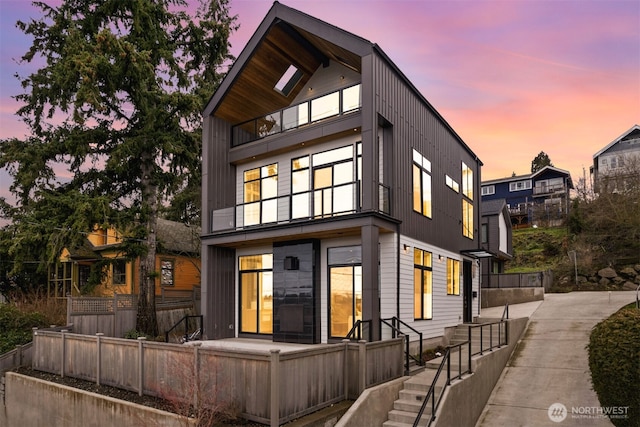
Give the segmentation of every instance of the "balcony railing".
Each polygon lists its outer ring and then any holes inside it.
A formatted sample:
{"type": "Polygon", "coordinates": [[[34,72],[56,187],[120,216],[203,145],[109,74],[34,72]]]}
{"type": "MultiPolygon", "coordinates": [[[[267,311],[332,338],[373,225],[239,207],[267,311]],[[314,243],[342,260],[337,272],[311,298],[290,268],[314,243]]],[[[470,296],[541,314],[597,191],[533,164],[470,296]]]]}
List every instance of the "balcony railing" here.
{"type": "Polygon", "coordinates": [[[565,192],[566,188],[564,184],[556,184],[558,185],[554,185],[538,186],[534,187],[533,192],[534,195],[543,195],[550,194],[561,193],[565,192]]]}
{"type": "MultiPolygon", "coordinates": [[[[361,195],[360,182],[356,181],[335,186],[261,200],[212,211],[211,224],[211,232],[220,232],[302,221],[309,221],[356,213],[361,210],[361,195]]],[[[379,212],[390,215],[390,189],[380,183],[379,188],[379,212]]]]}
{"type": "Polygon", "coordinates": [[[232,147],[248,143],[268,136],[294,129],[328,118],[359,110],[361,106],[361,85],[357,84],[288,107],[245,122],[232,127],[232,147]]]}

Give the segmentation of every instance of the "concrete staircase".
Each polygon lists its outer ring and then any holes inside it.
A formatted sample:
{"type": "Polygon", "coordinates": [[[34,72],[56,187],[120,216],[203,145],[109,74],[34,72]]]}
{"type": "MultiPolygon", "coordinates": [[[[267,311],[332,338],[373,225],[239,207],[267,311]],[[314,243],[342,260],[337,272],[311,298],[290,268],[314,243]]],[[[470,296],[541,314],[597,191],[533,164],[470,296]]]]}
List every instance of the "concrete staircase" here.
{"type": "MultiPolygon", "coordinates": [[[[404,389],[399,392],[399,397],[394,403],[393,408],[388,414],[388,419],[382,425],[386,427],[411,427],[432,384],[443,358],[439,357],[431,360],[426,363],[423,371],[417,371],[404,384],[404,389]]],[[[486,326],[482,331],[477,327],[471,329],[471,353],[479,353],[482,348],[486,349],[493,345],[497,345],[500,340],[504,341],[504,330],[499,330],[496,324],[489,330],[486,326]]],[[[463,370],[468,369],[468,346],[462,346],[462,354],[459,354],[460,347],[452,348],[450,357],[452,377],[457,376],[461,361],[463,370]]],[[[469,341],[469,324],[463,324],[457,326],[450,341],[451,346],[469,341]]],[[[446,365],[438,378],[434,392],[436,400],[440,397],[447,380],[446,365]]],[[[426,426],[430,420],[431,410],[431,403],[429,402],[418,425],[426,426]]],[[[460,379],[464,380],[465,376],[460,379]]]]}

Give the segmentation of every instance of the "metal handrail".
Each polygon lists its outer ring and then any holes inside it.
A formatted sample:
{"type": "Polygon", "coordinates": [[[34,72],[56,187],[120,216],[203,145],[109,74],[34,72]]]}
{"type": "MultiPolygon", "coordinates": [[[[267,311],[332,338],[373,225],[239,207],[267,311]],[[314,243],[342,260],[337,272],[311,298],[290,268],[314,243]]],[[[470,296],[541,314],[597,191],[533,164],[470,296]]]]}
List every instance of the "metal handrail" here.
{"type": "Polygon", "coordinates": [[[494,348],[499,348],[508,343],[508,334],[507,321],[503,320],[494,322],[475,324],[468,325],[468,340],[471,342],[472,329],[480,328],[480,350],[472,354],[472,356],[479,354],[483,355],[485,351],[493,351],[494,348]],[[484,343],[483,334],[485,327],[489,327],[489,348],[484,349],[483,345],[484,343]],[[498,324],[498,342],[495,346],[493,343],[493,326],[498,324]],[[502,335],[502,330],[503,324],[505,330],[504,337],[504,341],[502,335]]]}
{"type": "MultiPolygon", "coordinates": [[[[395,333],[394,328],[404,335],[408,335],[400,330],[399,326],[394,326],[397,324],[402,325],[418,335],[419,339],[419,358],[414,358],[420,365],[424,365],[424,362],[422,362],[423,344],[423,339],[422,341],[423,334],[412,327],[395,316],[385,319],[380,319],[388,325],[387,321],[391,321],[393,326],[391,330],[395,333]]],[[[395,338],[395,335],[392,336],[395,338]]]]}
{"type": "Polygon", "coordinates": [[[184,334],[181,342],[187,342],[195,339],[199,336],[202,337],[204,332],[203,323],[203,315],[186,315],[181,319],[171,328],[165,332],[165,342],[169,342],[169,334],[173,331],[184,322],[185,324],[184,334]],[[200,322],[199,328],[196,328],[194,332],[190,334],[189,323],[189,318],[198,318],[200,322]]]}
{"type": "Polygon", "coordinates": [[[450,386],[452,379],[461,379],[464,374],[471,372],[471,351],[469,350],[468,355],[467,368],[463,373],[462,368],[462,346],[467,345],[471,348],[471,341],[467,341],[446,347],[441,363],[438,368],[433,381],[426,396],[423,401],[420,409],[413,424],[413,427],[417,427],[423,415],[429,400],[431,400],[431,416],[427,424],[429,427],[435,418],[436,411],[443,397],[446,387],[450,386]],[[447,368],[447,380],[437,400],[435,398],[435,388],[446,362],[447,368]],[[458,348],[458,374],[452,378],[451,373],[451,353],[453,348],[458,348]]]}
{"type": "Polygon", "coordinates": [[[392,333],[393,338],[396,338],[396,333],[405,336],[405,374],[409,374],[409,370],[410,344],[410,339],[409,335],[402,331],[393,324],[386,322],[390,319],[380,319],[381,324],[383,323],[391,328],[393,335],[392,333]]]}
{"type": "Polygon", "coordinates": [[[366,322],[369,326],[369,342],[373,341],[372,340],[371,320],[356,320],[351,329],[344,338],[347,339],[354,339],[358,340],[358,341],[362,339],[362,329],[361,325],[366,322]],[[357,330],[357,336],[353,336],[357,330]]]}
{"type": "Polygon", "coordinates": [[[508,301],[505,305],[501,319],[501,321],[504,321],[506,315],[506,319],[509,319],[509,306],[508,301]]]}

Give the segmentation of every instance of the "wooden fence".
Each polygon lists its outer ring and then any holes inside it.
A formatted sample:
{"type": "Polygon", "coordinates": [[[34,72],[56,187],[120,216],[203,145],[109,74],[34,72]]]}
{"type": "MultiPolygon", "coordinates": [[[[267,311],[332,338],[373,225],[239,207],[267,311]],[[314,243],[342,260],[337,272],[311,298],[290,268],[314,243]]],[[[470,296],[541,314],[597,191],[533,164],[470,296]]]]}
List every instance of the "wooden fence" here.
{"type": "Polygon", "coordinates": [[[194,345],[184,345],[150,342],[144,339],[132,340],[106,337],[101,334],[90,336],[71,333],[35,330],[34,335],[33,369],[84,379],[175,401],[191,402],[196,406],[220,406],[231,405],[244,418],[273,426],[277,426],[345,399],[355,399],[365,388],[403,376],[403,338],[377,342],[344,343],[311,346],[307,349],[282,352],[278,349],[267,351],[202,347],[197,341],[194,345]]]}
{"type": "MultiPolygon", "coordinates": [[[[112,337],[124,337],[127,332],[136,329],[137,303],[137,295],[116,294],[112,297],[67,297],[67,325],[73,325],[74,332],[81,334],[92,335],[99,333],[112,337]]],[[[196,292],[188,291],[189,297],[184,299],[167,297],[157,298],[156,303],[156,313],[159,333],[162,335],[186,315],[194,315],[198,313],[199,299],[195,298],[196,292]]]]}
{"type": "Polygon", "coordinates": [[[13,350],[8,352],[0,355],[0,373],[9,370],[13,369],[20,366],[26,366],[31,365],[32,361],[32,342],[24,345],[15,346],[17,347],[13,350]]]}

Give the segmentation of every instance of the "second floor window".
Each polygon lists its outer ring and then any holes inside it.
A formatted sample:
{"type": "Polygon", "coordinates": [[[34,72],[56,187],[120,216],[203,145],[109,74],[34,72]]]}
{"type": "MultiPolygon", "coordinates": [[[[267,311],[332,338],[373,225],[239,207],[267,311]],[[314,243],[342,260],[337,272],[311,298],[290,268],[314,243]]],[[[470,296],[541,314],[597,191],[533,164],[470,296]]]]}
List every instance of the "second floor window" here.
{"type": "Polygon", "coordinates": [[[462,235],[470,239],[474,239],[474,223],[473,204],[463,198],[462,203],[462,235]]]}
{"type": "Polygon", "coordinates": [[[431,172],[431,162],[414,149],[413,152],[413,210],[420,213],[426,217],[431,218],[432,214],[431,172]]]}
{"type": "Polygon", "coordinates": [[[462,165],[462,188],[464,196],[465,196],[471,200],[473,200],[474,196],[474,187],[473,174],[473,170],[463,162],[462,165]]]}
{"type": "Polygon", "coordinates": [[[533,188],[532,187],[532,185],[531,180],[526,180],[522,181],[518,181],[509,183],[509,191],[512,191],[511,192],[524,190],[533,188]]]}
{"type": "Polygon", "coordinates": [[[486,186],[483,186],[481,190],[483,196],[486,195],[490,195],[495,194],[495,185],[490,185],[486,186]]]}
{"type": "Polygon", "coordinates": [[[113,285],[122,285],[126,284],[126,260],[118,260],[114,261],[112,268],[113,273],[112,280],[113,285]]]}
{"type": "Polygon", "coordinates": [[[268,223],[277,221],[277,192],[278,172],[277,163],[248,170],[244,172],[244,226],[268,223]]]}

